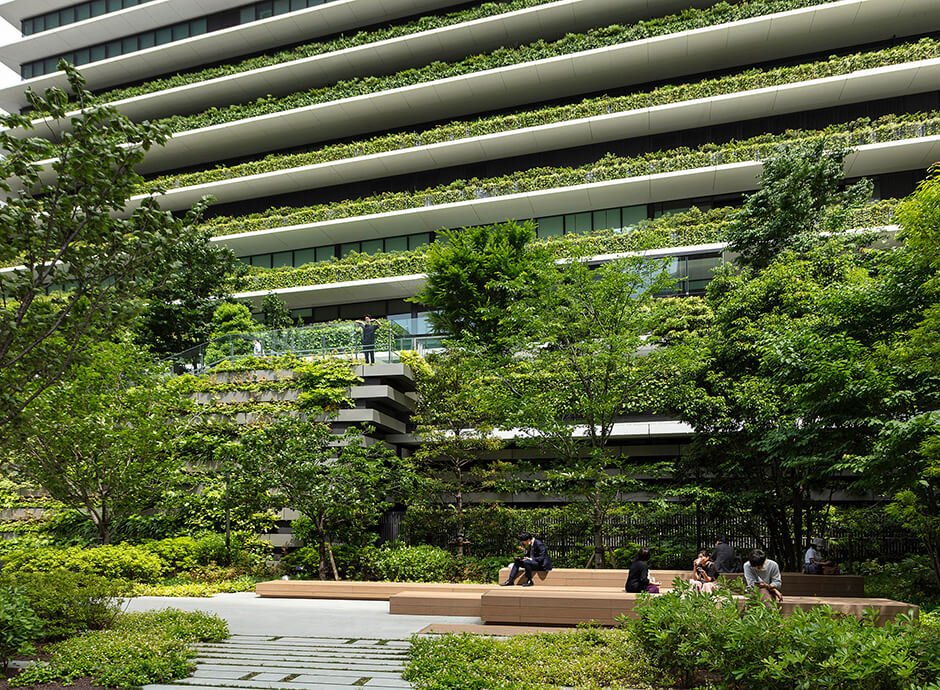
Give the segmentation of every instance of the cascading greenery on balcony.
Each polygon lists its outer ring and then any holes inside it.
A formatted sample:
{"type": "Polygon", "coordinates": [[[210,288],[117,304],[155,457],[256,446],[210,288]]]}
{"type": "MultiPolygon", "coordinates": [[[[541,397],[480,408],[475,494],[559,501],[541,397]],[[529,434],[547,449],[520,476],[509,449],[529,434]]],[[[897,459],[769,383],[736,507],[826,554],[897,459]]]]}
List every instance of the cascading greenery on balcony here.
{"type": "Polygon", "coordinates": [[[822,130],[792,130],[779,134],[764,134],[746,140],[653,152],[633,157],[622,157],[609,154],[597,161],[578,167],[541,167],[516,172],[495,178],[462,180],[414,191],[387,192],[368,197],[304,207],[280,207],[238,217],[218,216],[203,223],[216,236],[220,236],[395,211],[522,193],[726,164],[763,160],[775,154],[782,145],[825,138],[834,146],[849,148],[868,143],[887,142],[940,134],[940,112],[886,115],[873,121],[867,118],[829,126],[822,130]]]}
{"type": "Polygon", "coordinates": [[[197,114],[171,117],[160,120],[175,133],[352,97],[462,75],[631,42],[638,40],[817,5],[826,4],[829,0],[744,0],[737,4],[721,2],[706,10],[690,9],[678,14],[625,26],[613,25],[577,34],[570,34],[556,41],[540,41],[513,48],[501,48],[489,53],[474,55],[456,62],[434,62],[422,67],[405,70],[391,75],[363,77],[340,81],[333,85],[294,93],[283,97],[264,97],[248,103],[212,108],[197,114]]]}
{"type": "Polygon", "coordinates": [[[148,181],[140,191],[185,187],[368,155],[411,148],[603,115],[768,87],[848,74],[862,70],[922,60],[940,58],[940,40],[925,38],[919,41],[879,50],[832,57],[827,60],[769,69],[750,69],[740,73],[689,83],[663,86],[655,89],[619,96],[605,96],[586,99],[574,104],[540,108],[507,115],[499,115],[454,122],[421,131],[396,132],[367,139],[330,145],[299,153],[273,154],[252,161],[200,171],[158,177],[148,181]]]}
{"type": "MultiPolygon", "coordinates": [[[[588,256],[722,242],[725,230],[737,211],[734,207],[722,207],[703,212],[696,208],[684,213],[674,214],[643,222],[626,231],[603,230],[582,234],[571,234],[542,240],[558,259],[576,256],[588,256]]],[[[273,290],[295,287],[420,274],[426,271],[427,246],[407,252],[378,253],[371,255],[356,253],[338,259],[296,267],[269,269],[256,268],[229,287],[234,292],[273,290]]],[[[849,226],[860,228],[884,226],[891,223],[896,200],[872,202],[853,214],[849,221],[849,226]]]]}

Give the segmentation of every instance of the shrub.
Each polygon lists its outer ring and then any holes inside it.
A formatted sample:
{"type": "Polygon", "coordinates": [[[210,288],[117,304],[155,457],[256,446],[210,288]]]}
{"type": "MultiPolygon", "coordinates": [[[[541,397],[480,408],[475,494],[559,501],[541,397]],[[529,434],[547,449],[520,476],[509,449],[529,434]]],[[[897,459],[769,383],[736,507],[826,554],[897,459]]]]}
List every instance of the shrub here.
{"type": "Polygon", "coordinates": [[[226,638],[229,634],[223,620],[209,614],[166,611],[122,615],[114,629],[87,633],[50,645],[47,649],[51,657],[47,663],[32,666],[11,681],[11,685],[22,686],[58,681],[68,684],[80,677],[89,676],[99,685],[118,688],[134,688],[153,683],[167,682],[188,675],[192,668],[192,660],[196,653],[189,645],[195,642],[215,642],[226,638]]]}
{"type": "Polygon", "coordinates": [[[450,582],[454,577],[456,565],[455,557],[444,549],[426,545],[410,546],[399,545],[391,548],[377,549],[371,567],[379,579],[387,581],[414,582],[450,582]]]}
{"type": "Polygon", "coordinates": [[[181,536],[145,543],[140,547],[156,555],[164,561],[171,572],[178,572],[192,569],[198,564],[197,549],[197,543],[194,538],[187,536],[181,536]]]}
{"type": "Polygon", "coordinates": [[[111,579],[119,579],[149,582],[157,580],[166,569],[165,563],[156,555],[136,546],[123,544],[88,548],[74,547],[62,548],[50,547],[38,547],[17,550],[8,554],[5,563],[5,569],[12,572],[49,572],[55,570],[67,570],[72,572],[96,574],[111,579]]]}
{"type": "Polygon", "coordinates": [[[31,651],[31,643],[40,637],[43,626],[42,621],[32,609],[27,597],[21,589],[13,587],[0,585],[0,664],[6,672],[10,660],[14,655],[31,651]]]}
{"type": "Polygon", "coordinates": [[[642,643],[659,671],[680,679],[686,688],[707,677],[723,688],[760,687],[772,690],[809,690],[846,688],[880,690],[914,688],[935,680],[940,672],[940,632],[933,626],[921,625],[904,615],[880,628],[872,620],[834,614],[830,608],[822,605],[807,611],[797,610],[785,618],[778,607],[766,605],[754,595],[740,605],[728,592],[695,595],[687,586],[679,586],[672,592],[657,596],[641,596],[637,608],[638,620],[624,622],[638,642],[642,643]]]}
{"type": "Polygon", "coordinates": [[[56,640],[84,631],[101,629],[111,626],[121,610],[121,599],[129,593],[129,586],[125,583],[90,574],[79,574],[59,570],[46,573],[8,573],[0,576],[0,586],[16,586],[27,599],[31,607],[43,622],[42,639],[56,640]]]}
{"type": "Polygon", "coordinates": [[[896,563],[883,563],[873,560],[849,564],[847,570],[865,576],[865,595],[871,597],[884,597],[924,606],[940,606],[940,590],[928,556],[915,554],[896,563]]]}

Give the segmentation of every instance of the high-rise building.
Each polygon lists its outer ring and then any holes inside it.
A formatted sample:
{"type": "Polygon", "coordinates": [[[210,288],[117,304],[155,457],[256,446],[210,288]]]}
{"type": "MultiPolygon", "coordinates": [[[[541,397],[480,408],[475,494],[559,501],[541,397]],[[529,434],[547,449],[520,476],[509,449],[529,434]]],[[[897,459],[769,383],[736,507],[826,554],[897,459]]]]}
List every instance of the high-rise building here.
{"type": "MultiPolygon", "coordinates": [[[[0,48],[0,61],[22,74],[22,82],[0,90],[0,108],[23,109],[23,89],[65,84],[55,65],[61,57],[78,65],[101,102],[111,102],[134,120],[165,120],[175,133],[167,146],[150,154],[141,171],[165,189],[163,208],[182,210],[207,193],[216,197],[207,220],[217,239],[254,268],[238,294],[257,303],[272,290],[307,324],[370,315],[390,320],[417,342],[430,336],[423,308],[407,301],[422,285],[421,250],[440,230],[523,218],[536,221],[539,237],[557,243],[594,241],[599,258],[629,248],[634,229],[651,221],[673,230],[637,249],[671,258],[679,295],[701,293],[723,255],[719,229],[726,210],[755,188],[762,161],[784,142],[826,135],[852,149],[846,160],[846,178],[872,177],[877,201],[908,195],[940,153],[940,3],[936,0],[629,0],[516,0],[484,3],[448,0],[268,0],[237,3],[202,0],[4,0],[0,15],[23,34],[0,48]]],[[[639,453],[652,456],[678,453],[688,429],[666,420],[626,420],[621,438],[639,453]]],[[[859,223],[889,223],[890,201],[881,201],[859,223]]]]}

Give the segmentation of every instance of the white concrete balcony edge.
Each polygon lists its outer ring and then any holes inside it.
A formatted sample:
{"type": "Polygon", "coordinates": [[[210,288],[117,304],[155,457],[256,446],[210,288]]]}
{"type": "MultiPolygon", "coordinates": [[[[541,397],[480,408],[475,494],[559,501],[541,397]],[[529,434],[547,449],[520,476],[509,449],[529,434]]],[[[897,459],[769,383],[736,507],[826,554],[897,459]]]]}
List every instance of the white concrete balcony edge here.
{"type": "MultiPolygon", "coordinates": [[[[940,62],[940,58],[865,70],[848,74],[567,121],[338,160],[171,189],[159,197],[161,207],[170,210],[186,209],[205,195],[211,195],[221,204],[330,186],[554,150],[791,113],[935,90],[940,90],[940,62]]],[[[151,195],[142,193],[128,201],[128,213],[151,195]]]]}
{"type": "Polygon", "coordinates": [[[153,172],[376,131],[608,89],[631,84],[743,65],[760,61],[813,52],[940,28],[940,5],[933,0],[842,0],[832,3],[525,63],[245,119],[179,133],[149,157],[141,171],[153,172]]]}
{"type": "MultiPolygon", "coordinates": [[[[270,49],[285,45],[345,31],[410,15],[423,13],[458,4],[458,0],[335,0],[318,6],[296,11],[88,64],[81,67],[91,89],[99,89],[270,49]]],[[[62,87],[66,85],[63,73],[57,72],[23,81],[16,86],[21,89],[29,86],[38,91],[54,85],[62,87]]],[[[24,60],[21,51],[11,48],[0,52],[0,60],[15,70],[24,60]]],[[[10,98],[4,95],[4,103],[10,98]]]]}
{"type": "MultiPolygon", "coordinates": [[[[235,299],[251,301],[258,306],[266,294],[276,293],[290,308],[297,308],[363,302],[379,299],[398,299],[414,296],[425,285],[427,275],[422,273],[397,276],[282,288],[243,291],[232,294],[235,299]]],[[[644,256],[654,258],[719,252],[725,249],[726,243],[711,243],[700,245],[682,246],[633,252],[592,256],[585,259],[589,264],[602,263],[630,256],[644,256]]]]}
{"type": "Polygon", "coordinates": [[[19,22],[25,18],[39,15],[76,4],[76,0],[0,0],[0,17],[18,28],[19,22]]]}
{"type": "MultiPolygon", "coordinates": [[[[241,256],[413,233],[499,222],[509,219],[525,219],[598,209],[750,191],[756,189],[762,165],[758,160],[663,173],[422,207],[214,237],[241,256]]],[[[846,177],[855,177],[908,170],[924,170],[940,159],[940,135],[860,146],[847,156],[845,164],[846,177]]]]}
{"type": "MultiPolygon", "coordinates": [[[[22,37],[0,47],[0,61],[14,69],[18,68],[20,64],[142,32],[147,30],[196,18],[231,8],[231,0],[192,0],[182,3],[171,0],[151,0],[145,3],[22,37]]],[[[4,101],[0,100],[0,107],[7,109],[4,101]]]]}
{"type": "MultiPolygon", "coordinates": [[[[555,2],[323,54],[160,91],[114,102],[125,114],[135,120],[152,119],[238,102],[244,102],[266,95],[282,96],[296,91],[298,87],[313,88],[364,74],[386,74],[438,60],[448,61],[495,49],[504,45],[530,42],[539,38],[557,38],[568,32],[578,32],[616,22],[630,22],[650,16],[653,12],[665,14],[691,6],[707,7],[712,0],[658,0],[653,8],[654,0],[627,0],[613,5],[607,0],[560,0],[555,2]]],[[[0,107],[9,110],[26,105],[21,87],[0,89],[0,107]]]]}

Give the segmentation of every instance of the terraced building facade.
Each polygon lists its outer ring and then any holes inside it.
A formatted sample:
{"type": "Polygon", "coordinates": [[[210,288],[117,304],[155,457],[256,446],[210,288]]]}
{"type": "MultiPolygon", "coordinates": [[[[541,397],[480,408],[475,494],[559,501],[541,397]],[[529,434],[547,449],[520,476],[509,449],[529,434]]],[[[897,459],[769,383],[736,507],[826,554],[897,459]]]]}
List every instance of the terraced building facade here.
{"type": "MultiPolygon", "coordinates": [[[[513,0],[487,3],[446,0],[268,0],[236,4],[212,0],[4,0],[0,16],[22,30],[22,37],[0,48],[0,61],[22,73],[23,81],[0,91],[0,107],[13,111],[25,107],[22,90],[66,84],[55,63],[63,57],[79,65],[100,102],[112,102],[134,120],[164,120],[175,133],[167,146],[150,154],[143,170],[150,180],[130,206],[162,187],[162,206],[181,211],[206,194],[216,197],[206,221],[216,238],[254,268],[235,288],[236,296],[256,303],[273,290],[306,323],[358,318],[367,313],[393,321],[419,344],[431,336],[422,307],[406,302],[423,284],[423,250],[439,230],[522,218],[536,220],[539,236],[562,256],[575,245],[589,248],[599,261],[626,250],[672,257],[678,294],[700,294],[723,255],[722,230],[744,194],[755,189],[762,162],[784,142],[827,136],[850,147],[845,178],[872,177],[876,196],[859,226],[891,225],[891,200],[909,194],[940,154],[940,6],[937,0],[632,0],[513,0]]],[[[682,452],[690,429],[672,420],[631,419],[618,426],[618,434],[632,455],[667,457],[682,452]]],[[[414,439],[389,432],[388,440],[407,447],[414,439]]]]}

